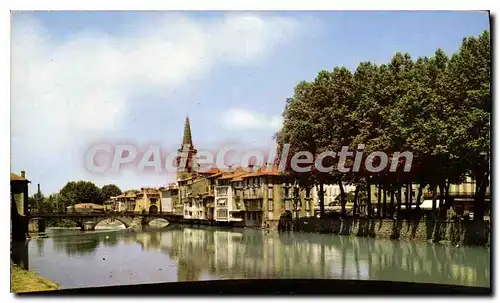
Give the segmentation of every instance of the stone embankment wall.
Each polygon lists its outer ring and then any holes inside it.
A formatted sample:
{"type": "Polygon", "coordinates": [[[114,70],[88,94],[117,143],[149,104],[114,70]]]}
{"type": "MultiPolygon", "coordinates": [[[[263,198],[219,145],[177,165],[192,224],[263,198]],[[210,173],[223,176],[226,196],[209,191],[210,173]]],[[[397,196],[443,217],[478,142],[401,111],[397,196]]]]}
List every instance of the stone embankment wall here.
{"type": "Polygon", "coordinates": [[[456,244],[460,243],[472,245],[485,245],[490,243],[490,226],[488,222],[482,221],[462,220],[448,221],[433,221],[425,219],[417,220],[398,220],[370,218],[358,218],[348,217],[328,218],[322,219],[313,217],[296,219],[286,218],[282,218],[279,225],[279,230],[288,230],[323,233],[330,233],[344,235],[352,235],[364,237],[369,237],[415,241],[430,241],[439,242],[443,241],[456,244]]]}

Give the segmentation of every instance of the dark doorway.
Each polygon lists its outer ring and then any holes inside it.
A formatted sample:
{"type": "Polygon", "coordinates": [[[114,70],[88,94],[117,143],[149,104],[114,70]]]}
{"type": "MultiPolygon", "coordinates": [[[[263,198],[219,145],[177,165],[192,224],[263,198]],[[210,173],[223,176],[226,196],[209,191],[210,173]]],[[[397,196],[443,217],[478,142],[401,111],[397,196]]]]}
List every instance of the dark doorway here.
{"type": "Polygon", "coordinates": [[[158,213],[158,209],[157,206],[153,205],[151,207],[150,205],[149,212],[151,214],[156,214],[158,213]]]}

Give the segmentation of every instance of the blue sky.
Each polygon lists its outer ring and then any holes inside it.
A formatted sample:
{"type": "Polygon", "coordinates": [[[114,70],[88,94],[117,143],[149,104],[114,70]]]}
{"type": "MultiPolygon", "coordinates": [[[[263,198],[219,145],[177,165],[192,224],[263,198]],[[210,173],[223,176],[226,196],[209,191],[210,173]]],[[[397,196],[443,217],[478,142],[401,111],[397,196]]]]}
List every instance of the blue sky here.
{"type": "Polygon", "coordinates": [[[32,183],[30,195],[38,182],[45,193],[57,192],[68,180],[90,179],[100,186],[114,182],[123,189],[165,185],[173,175],[136,174],[132,171],[110,175],[89,174],[84,167],[84,156],[89,147],[98,142],[132,142],[141,148],[151,142],[159,143],[166,149],[179,148],[186,113],[190,117],[194,143],[197,148],[216,146],[228,141],[236,141],[245,146],[268,145],[277,129],[286,98],[292,96],[294,87],[300,81],[313,79],[320,70],[330,70],[337,66],[345,66],[354,70],[362,60],[385,64],[397,52],[409,52],[413,58],[432,55],[438,47],[450,54],[456,51],[465,36],[477,35],[489,28],[488,14],[474,12],[352,12],[45,12],[15,13],[12,18],[11,168],[14,173],[24,169],[32,183]]]}

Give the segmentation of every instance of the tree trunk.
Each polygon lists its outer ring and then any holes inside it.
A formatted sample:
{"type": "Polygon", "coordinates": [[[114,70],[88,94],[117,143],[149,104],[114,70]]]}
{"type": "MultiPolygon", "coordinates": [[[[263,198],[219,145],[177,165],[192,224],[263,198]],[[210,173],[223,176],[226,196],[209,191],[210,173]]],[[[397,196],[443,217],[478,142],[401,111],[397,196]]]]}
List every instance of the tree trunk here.
{"type": "Polygon", "coordinates": [[[293,184],[293,203],[295,214],[296,219],[300,218],[299,217],[299,206],[298,208],[300,201],[300,188],[298,187],[298,183],[295,181],[293,184]]]}
{"type": "Polygon", "coordinates": [[[419,209],[420,209],[420,206],[421,202],[420,202],[422,197],[424,185],[423,183],[420,183],[417,196],[416,204],[416,208],[419,209]]]}
{"type": "Polygon", "coordinates": [[[486,191],[489,184],[489,180],[488,173],[483,173],[476,177],[476,186],[474,204],[474,220],[480,221],[484,220],[485,206],[486,191]]]}
{"type": "Polygon", "coordinates": [[[406,185],[406,198],[405,196],[406,208],[407,210],[411,210],[412,202],[412,187],[411,183],[410,183],[406,185]]]}
{"type": "Polygon", "coordinates": [[[340,190],[340,195],[341,195],[340,199],[342,210],[342,214],[345,214],[346,212],[346,199],[344,190],[343,186],[342,181],[340,181],[338,182],[340,190]]]}
{"type": "Polygon", "coordinates": [[[401,189],[402,187],[398,185],[396,197],[397,201],[397,218],[399,219],[401,214],[402,196],[402,191],[401,189]]]}
{"type": "Polygon", "coordinates": [[[387,194],[386,185],[384,185],[382,193],[383,193],[383,202],[382,211],[383,209],[382,217],[385,218],[387,217],[387,194]]]}
{"type": "Polygon", "coordinates": [[[431,188],[432,188],[432,204],[431,219],[434,220],[435,220],[436,216],[436,207],[437,193],[437,189],[436,185],[433,184],[431,188]]]}
{"type": "Polygon", "coordinates": [[[452,200],[450,199],[449,192],[450,187],[451,183],[451,182],[448,181],[446,184],[445,189],[445,193],[444,191],[445,197],[445,209],[446,207],[445,213],[447,212],[449,208],[453,206],[452,204],[452,200]]]}
{"type": "Polygon", "coordinates": [[[378,190],[377,197],[377,217],[381,218],[381,195],[382,189],[380,184],[377,185],[378,190]]]}
{"type": "Polygon", "coordinates": [[[367,193],[368,197],[367,198],[367,213],[368,217],[371,217],[372,213],[371,195],[371,185],[369,181],[367,181],[368,188],[367,189],[367,193]]]}
{"type": "Polygon", "coordinates": [[[358,206],[359,190],[359,185],[356,185],[354,196],[353,209],[353,217],[356,217],[357,208],[358,206]]]}
{"type": "Polygon", "coordinates": [[[324,202],[324,193],[323,182],[320,182],[319,187],[319,195],[320,213],[320,217],[323,218],[325,213],[324,202]]]}
{"type": "Polygon", "coordinates": [[[391,188],[390,191],[390,218],[393,219],[394,217],[394,202],[395,198],[394,196],[395,194],[393,188],[391,188]]]}
{"type": "Polygon", "coordinates": [[[438,211],[440,221],[445,219],[446,210],[444,196],[444,185],[440,185],[438,186],[439,190],[439,209],[438,211]]]}

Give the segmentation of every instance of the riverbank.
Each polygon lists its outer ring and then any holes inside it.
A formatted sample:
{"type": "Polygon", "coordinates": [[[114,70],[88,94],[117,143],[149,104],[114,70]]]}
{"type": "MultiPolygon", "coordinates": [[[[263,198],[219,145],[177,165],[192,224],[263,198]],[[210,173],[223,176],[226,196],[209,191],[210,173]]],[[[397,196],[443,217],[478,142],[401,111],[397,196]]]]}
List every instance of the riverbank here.
{"type": "Polygon", "coordinates": [[[51,281],[46,279],[39,275],[33,272],[29,271],[23,269],[18,266],[11,263],[11,292],[16,293],[37,292],[42,291],[46,291],[57,290],[59,287],[59,285],[51,281]]]}
{"type": "Polygon", "coordinates": [[[477,246],[488,246],[491,242],[491,237],[490,226],[488,222],[454,220],[440,221],[436,221],[424,219],[418,220],[407,220],[371,218],[356,218],[350,217],[320,218],[311,217],[297,219],[285,218],[281,218],[278,230],[290,230],[306,232],[326,233],[388,239],[410,241],[429,241],[442,243],[459,244],[463,244],[477,246]]]}

